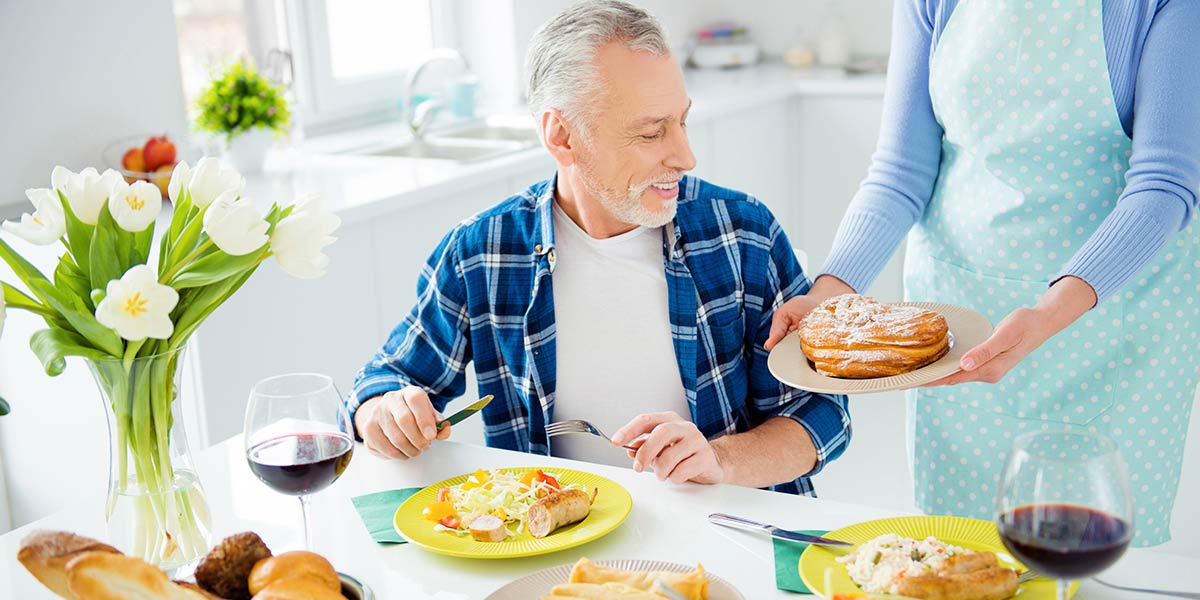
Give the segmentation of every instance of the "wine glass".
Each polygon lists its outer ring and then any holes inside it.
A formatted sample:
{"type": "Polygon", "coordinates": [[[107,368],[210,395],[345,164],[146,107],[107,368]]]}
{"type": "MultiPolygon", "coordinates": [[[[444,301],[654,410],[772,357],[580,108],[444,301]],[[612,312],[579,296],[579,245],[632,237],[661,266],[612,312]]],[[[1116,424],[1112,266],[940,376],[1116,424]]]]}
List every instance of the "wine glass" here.
{"type": "Polygon", "coordinates": [[[1123,555],[1133,536],[1133,505],[1127,468],[1116,445],[1111,439],[1098,434],[1070,431],[1027,433],[1016,439],[1004,469],[997,500],[999,534],[1008,550],[1025,565],[1057,579],[1057,598],[1067,600],[1070,581],[1092,576],[1108,568],[1123,555]]]}
{"type": "Polygon", "coordinates": [[[255,385],[250,394],[245,419],[245,451],[250,468],[259,479],[277,492],[298,496],[302,512],[305,550],[313,551],[310,534],[309,495],[328,487],[344,472],[352,456],[354,444],[353,430],[346,410],[332,380],[327,376],[316,374],[287,374],[266,379],[255,385]]]}

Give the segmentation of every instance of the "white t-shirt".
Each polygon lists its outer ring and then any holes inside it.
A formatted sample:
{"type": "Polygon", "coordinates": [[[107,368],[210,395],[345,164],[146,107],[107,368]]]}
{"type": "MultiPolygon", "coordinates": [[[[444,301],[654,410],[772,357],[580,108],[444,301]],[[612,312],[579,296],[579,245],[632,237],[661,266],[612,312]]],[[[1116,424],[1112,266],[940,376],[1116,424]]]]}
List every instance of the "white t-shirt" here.
{"type": "MultiPolygon", "coordinates": [[[[555,204],[553,209],[556,264],[552,277],[556,330],[556,395],[552,420],[587,419],[609,436],[642,413],[673,411],[690,420],[690,411],[681,379],[670,330],[668,292],[663,260],[662,228],[640,228],[602,241],[589,236],[555,204]]],[[[624,450],[612,446],[599,437],[574,433],[549,439],[553,456],[628,467],[632,464],[624,450]]]]}

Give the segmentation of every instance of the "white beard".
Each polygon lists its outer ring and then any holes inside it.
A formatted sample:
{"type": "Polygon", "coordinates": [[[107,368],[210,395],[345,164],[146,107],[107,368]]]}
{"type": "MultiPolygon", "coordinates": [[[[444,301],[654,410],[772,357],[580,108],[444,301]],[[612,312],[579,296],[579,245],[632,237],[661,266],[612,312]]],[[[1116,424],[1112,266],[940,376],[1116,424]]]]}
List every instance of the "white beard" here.
{"type": "Polygon", "coordinates": [[[630,186],[624,197],[618,192],[607,189],[592,177],[588,169],[581,167],[580,178],[588,192],[594,195],[602,206],[615,218],[624,223],[651,228],[661,227],[673,220],[677,207],[677,199],[670,200],[660,209],[656,210],[645,207],[641,201],[641,197],[650,186],[660,181],[655,179],[630,186]]]}

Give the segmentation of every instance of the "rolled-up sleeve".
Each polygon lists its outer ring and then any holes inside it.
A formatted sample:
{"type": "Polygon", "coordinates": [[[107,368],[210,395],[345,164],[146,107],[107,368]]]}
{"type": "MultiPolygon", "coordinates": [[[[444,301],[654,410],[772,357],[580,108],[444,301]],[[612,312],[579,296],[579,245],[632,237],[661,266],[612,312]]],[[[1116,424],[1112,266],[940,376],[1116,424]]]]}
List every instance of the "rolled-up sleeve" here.
{"type": "Polygon", "coordinates": [[[458,265],[456,245],[457,229],[444,238],[424,265],[417,281],[417,301],[408,316],[393,330],[384,344],[357,374],[345,404],[352,423],[359,407],[369,399],[413,385],[425,390],[437,410],[441,411],[449,401],[465,391],[465,369],[471,359],[466,289],[458,265]]]}
{"type": "Polygon", "coordinates": [[[769,299],[769,305],[764,306],[755,334],[751,372],[754,408],[761,420],[774,417],[785,417],[795,420],[807,430],[816,449],[817,459],[814,468],[804,477],[810,477],[823,469],[826,464],[840,456],[849,444],[852,431],[847,398],[842,395],[820,394],[792,388],[778,381],[768,370],[768,352],[763,347],[768,337],[774,312],[782,304],[793,297],[807,293],[810,283],[799,265],[792,247],[781,227],[771,218],[771,253],[767,276],[765,298],[769,299]]]}

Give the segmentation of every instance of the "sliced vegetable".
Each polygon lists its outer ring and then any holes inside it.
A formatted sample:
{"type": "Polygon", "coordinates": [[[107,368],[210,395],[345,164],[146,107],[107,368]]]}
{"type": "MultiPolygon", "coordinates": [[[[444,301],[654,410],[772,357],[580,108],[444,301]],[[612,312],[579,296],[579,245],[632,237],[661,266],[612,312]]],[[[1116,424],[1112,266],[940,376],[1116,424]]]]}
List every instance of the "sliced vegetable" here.
{"type": "Polygon", "coordinates": [[[422,515],[427,519],[433,521],[443,521],[446,517],[455,516],[457,512],[454,506],[451,502],[440,501],[429,505],[422,511],[422,515]]]}

